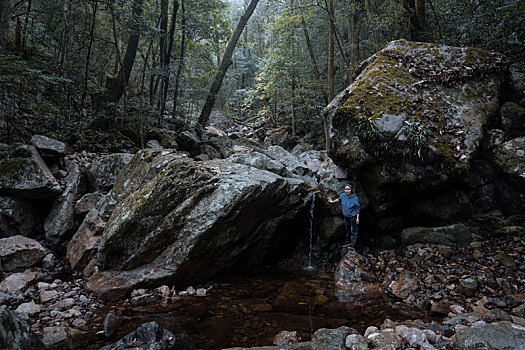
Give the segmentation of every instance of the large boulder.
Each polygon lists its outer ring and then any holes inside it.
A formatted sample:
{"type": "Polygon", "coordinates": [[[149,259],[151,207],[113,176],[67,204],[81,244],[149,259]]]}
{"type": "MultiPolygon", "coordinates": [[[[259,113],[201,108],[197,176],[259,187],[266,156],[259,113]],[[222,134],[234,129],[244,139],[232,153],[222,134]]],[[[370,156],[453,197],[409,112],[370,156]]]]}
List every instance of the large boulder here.
{"type": "Polygon", "coordinates": [[[0,349],[13,350],[25,350],[29,349],[34,350],[42,350],[46,349],[45,345],[40,340],[31,330],[29,326],[24,322],[16,319],[6,306],[0,306],[0,349]]]}
{"type": "Polygon", "coordinates": [[[0,239],[0,264],[5,272],[15,271],[29,267],[35,264],[45,257],[46,252],[43,246],[38,242],[30,238],[22,236],[13,236],[6,238],[0,239]]]}
{"type": "Polygon", "coordinates": [[[147,149],[139,152],[122,172],[110,195],[117,203],[105,227],[98,253],[99,271],[88,280],[88,287],[100,296],[110,299],[121,298],[132,288],[142,285],[159,285],[169,280],[179,285],[234,271],[246,271],[290,249],[307,222],[305,218],[307,199],[305,182],[296,179],[284,178],[269,172],[221,160],[196,162],[171,150],[157,150],[147,149]]]}
{"type": "Polygon", "coordinates": [[[6,157],[0,161],[0,194],[8,194],[17,197],[32,199],[46,198],[55,196],[60,193],[61,187],[46,164],[37,151],[34,146],[22,145],[19,144],[10,146],[9,151],[6,157]]]}
{"type": "Polygon", "coordinates": [[[63,142],[41,135],[34,135],[31,139],[31,143],[41,152],[43,156],[58,157],[62,157],[66,155],[69,150],[67,146],[63,142]]]}
{"type": "Polygon", "coordinates": [[[0,237],[8,237],[17,235],[30,236],[34,236],[35,234],[34,229],[37,224],[38,215],[37,215],[36,210],[32,202],[26,199],[7,196],[0,196],[0,237]]]}
{"type": "MultiPolygon", "coordinates": [[[[454,196],[443,192],[451,191],[457,192],[480,146],[484,130],[499,113],[499,95],[505,64],[503,57],[479,49],[454,47],[423,43],[416,43],[399,40],[390,43],[367,61],[367,66],[351,85],[338,95],[326,108],[331,140],[330,155],[335,163],[348,169],[358,176],[367,190],[370,201],[370,209],[384,217],[402,207],[407,218],[418,216],[406,207],[413,199],[440,194],[454,196]]],[[[453,220],[457,215],[444,214],[453,220]]],[[[411,225],[408,218],[402,225],[411,225]]],[[[419,214],[422,221],[427,218],[419,214]]],[[[458,208],[461,213],[465,208],[458,208]]]]}

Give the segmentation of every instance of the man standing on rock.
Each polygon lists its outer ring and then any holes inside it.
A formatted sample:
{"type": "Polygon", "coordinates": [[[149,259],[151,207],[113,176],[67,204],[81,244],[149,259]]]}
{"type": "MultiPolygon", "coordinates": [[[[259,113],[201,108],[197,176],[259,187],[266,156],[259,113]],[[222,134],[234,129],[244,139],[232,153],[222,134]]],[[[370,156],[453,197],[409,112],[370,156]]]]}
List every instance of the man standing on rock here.
{"type": "Polygon", "coordinates": [[[328,202],[331,203],[341,202],[344,219],[345,231],[346,235],[345,244],[342,246],[345,248],[355,249],[356,240],[357,240],[358,229],[360,210],[360,203],[358,198],[353,192],[351,184],[346,184],[344,188],[344,192],[338,198],[334,200],[330,197],[328,198],[328,202]]]}

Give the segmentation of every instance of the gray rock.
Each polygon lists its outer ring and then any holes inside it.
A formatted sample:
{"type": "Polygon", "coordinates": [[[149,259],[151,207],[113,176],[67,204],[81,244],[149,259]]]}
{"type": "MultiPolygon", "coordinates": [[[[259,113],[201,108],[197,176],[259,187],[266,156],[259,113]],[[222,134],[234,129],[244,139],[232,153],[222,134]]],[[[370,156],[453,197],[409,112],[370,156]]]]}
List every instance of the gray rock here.
{"type": "Polygon", "coordinates": [[[368,340],[364,337],[360,335],[356,334],[351,334],[346,337],[345,344],[346,348],[352,350],[367,350],[368,348],[368,340]]]}
{"type": "Polygon", "coordinates": [[[344,301],[350,301],[356,297],[362,297],[366,296],[368,298],[379,297],[380,294],[378,285],[366,282],[374,279],[372,277],[366,270],[366,269],[360,260],[360,256],[350,249],[345,255],[338,265],[335,272],[336,294],[339,300],[344,301]]]}
{"type": "Polygon", "coordinates": [[[36,304],[33,302],[27,302],[19,305],[15,311],[15,312],[20,313],[25,313],[31,316],[32,316],[41,312],[42,307],[40,305],[36,304]]]}
{"type": "Polygon", "coordinates": [[[421,330],[417,328],[410,328],[404,325],[400,325],[395,328],[396,333],[400,336],[404,345],[415,348],[419,348],[428,342],[426,334],[421,330]]]}
{"type": "Polygon", "coordinates": [[[133,158],[133,154],[125,153],[116,153],[95,158],[91,164],[86,170],[86,174],[91,187],[95,190],[108,190],[112,188],[118,176],[126,164],[133,158]]]}
{"type": "Polygon", "coordinates": [[[401,241],[403,245],[410,245],[418,243],[425,243],[440,244],[450,246],[454,246],[456,245],[461,247],[466,246],[471,242],[471,233],[467,226],[463,224],[455,224],[450,226],[440,227],[431,227],[427,228],[423,227],[416,227],[404,229],[401,234],[401,241]]]}
{"type": "Polygon", "coordinates": [[[49,154],[55,156],[65,156],[68,152],[68,147],[64,143],[54,139],[41,135],[35,135],[31,138],[31,142],[43,155],[49,154]]]}
{"type": "Polygon", "coordinates": [[[507,322],[500,322],[462,329],[459,329],[456,333],[456,345],[459,350],[472,350],[479,349],[483,346],[485,346],[489,349],[510,349],[521,350],[525,349],[525,327],[520,326],[507,322]]]}
{"type": "Polygon", "coordinates": [[[96,192],[92,193],[88,193],[81,197],[75,204],[75,213],[78,214],[86,213],[88,212],[95,207],[97,203],[104,195],[100,192],[96,192]]]}
{"type": "Polygon", "coordinates": [[[18,235],[11,237],[0,239],[0,261],[4,271],[9,272],[27,268],[34,265],[44,258],[46,254],[45,248],[40,243],[33,239],[18,235]]]}
{"type": "Polygon", "coordinates": [[[123,321],[123,318],[112,313],[108,313],[105,318],[104,321],[104,335],[109,338],[110,337],[114,335],[118,330],[123,321]]]}
{"type": "Polygon", "coordinates": [[[516,264],[514,258],[504,251],[498,251],[495,257],[495,259],[501,263],[504,266],[512,270],[516,270],[516,264]]]}
{"type": "Polygon", "coordinates": [[[139,328],[125,336],[117,342],[103,347],[99,350],[123,350],[132,347],[138,350],[143,349],[145,350],[150,349],[163,350],[178,349],[183,350],[191,348],[183,342],[180,338],[176,337],[170,332],[161,328],[157,323],[153,322],[142,324],[139,328]],[[143,344],[138,346],[137,341],[141,342],[143,344]]]}
{"type": "Polygon", "coordinates": [[[349,327],[343,326],[336,329],[331,329],[321,328],[316,331],[313,335],[311,340],[312,348],[314,350],[344,350],[346,349],[345,345],[346,337],[351,334],[358,334],[355,330],[349,327]]]}
{"type": "Polygon", "coordinates": [[[61,343],[65,342],[68,339],[70,331],[68,327],[62,326],[54,326],[50,327],[44,327],[42,334],[42,341],[45,345],[48,348],[52,346],[56,346],[61,343]]]}
{"type": "Polygon", "coordinates": [[[0,196],[0,237],[8,237],[17,235],[28,236],[34,236],[35,232],[33,231],[37,222],[37,217],[36,210],[32,202],[26,199],[4,196],[0,196]]]}
{"type": "Polygon", "coordinates": [[[160,149],[165,148],[160,145],[159,141],[155,140],[150,140],[146,143],[146,147],[149,148],[160,149]]]}
{"type": "Polygon", "coordinates": [[[468,278],[463,278],[459,280],[459,285],[457,286],[457,290],[461,293],[468,297],[470,297],[474,296],[477,291],[478,287],[478,281],[475,279],[471,277],[466,277],[468,278]]]}
{"type": "Polygon", "coordinates": [[[26,145],[11,145],[8,154],[4,159],[0,160],[0,194],[6,194],[29,199],[35,199],[51,197],[55,196],[61,192],[60,186],[48,167],[34,147],[26,145]]]}
{"type": "Polygon", "coordinates": [[[48,269],[52,267],[56,266],[56,259],[54,255],[50,253],[45,256],[42,262],[42,266],[44,269],[48,269]]]}
{"type": "Polygon", "coordinates": [[[495,164],[501,168],[507,174],[520,178],[525,182],[525,137],[519,137],[504,143],[495,149],[494,158],[495,164]]]}
{"type": "Polygon", "coordinates": [[[513,314],[517,316],[522,318],[525,317],[525,303],[512,309],[513,314]]]}
{"type": "Polygon", "coordinates": [[[392,294],[397,297],[403,299],[407,298],[410,294],[418,289],[418,280],[407,273],[402,273],[398,279],[392,282],[389,286],[389,288],[392,294]]]}
{"type": "Polygon", "coordinates": [[[42,350],[46,349],[45,345],[40,340],[30,329],[30,328],[24,321],[17,320],[7,308],[8,307],[2,305],[0,308],[0,349],[13,350],[42,350]]]}
{"type": "Polygon", "coordinates": [[[105,228],[98,252],[100,271],[88,280],[87,287],[106,298],[121,298],[138,284],[162,285],[168,276],[182,284],[197,279],[202,280],[232,270],[246,270],[256,266],[282,249],[283,239],[294,239],[294,220],[305,210],[307,187],[304,181],[283,178],[272,173],[222,160],[195,162],[188,158],[177,155],[174,150],[157,150],[147,149],[139,152],[123,171],[111,193],[117,203],[105,228]]]}
{"type": "Polygon", "coordinates": [[[377,348],[386,346],[390,346],[395,349],[401,346],[401,339],[393,329],[387,329],[379,332],[370,334],[367,338],[369,340],[371,347],[377,348]]]}
{"type": "Polygon", "coordinates": [[[44,226],[46,241],[50,246],[56,248],[63,244],[69,238],[71,231],[75,228],[75,204],[81,190],[82,183],[82,176],[79,165],[73,162],[69,162],[68,165],[69,174],[66,178],[66,187],[60,197],[59,197],[53,202],[51,210],[44,223],[44,226]]]}
{"type": "Polygon", "coordinates": [[[512,138],[525,135],[525,108],[513,102],[506,102],[501,109],[501,119],[503,128],[506,134],[510,138],[512,138]]]}
{"type": "Polygon", "coordinates": [[[296,157],[292,154],[283,148],[279,146],[271,145],[273,146],[268,147],[266,154],[273,159],[283,164],[293,173],[297,175],[302,176],[312,175],[313,173],[309,168],[296,157]]]}

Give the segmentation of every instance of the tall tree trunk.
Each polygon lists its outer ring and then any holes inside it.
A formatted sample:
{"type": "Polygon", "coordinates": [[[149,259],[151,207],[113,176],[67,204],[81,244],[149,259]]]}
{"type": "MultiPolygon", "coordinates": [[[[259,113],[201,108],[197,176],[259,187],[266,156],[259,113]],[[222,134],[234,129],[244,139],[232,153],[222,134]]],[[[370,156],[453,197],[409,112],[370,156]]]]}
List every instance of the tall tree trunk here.
{"type": "Polygon", "coordinates": [[[98,0],[94,0],[92,3],[92,18],[90,28],[90,33],[87,53],[86,58],[83,91],[81,101],[81,108],[85,107],[84,106],[87,93],[88,89],[89,71],[90,60],[92,47],[94,39],[94,32],[96,20],[96,16],[98,8],[98,0]]]}
{"type": "Polygon", "coordinates": [[[0,54],[5,54],[6,49],[7,49],[9,30],[11,18],[13,7],[13,0],[0,0],[0,54]]]}
{"type": "Polygon", "coordinates": [[[428,34],[426,31],[426,21],[425,4],[425,0],[403,0],[403,6],[405,10],[408,14],[408,23],[410,38],[415,41],[424,41],[428,40],[428,34]]]}
{"type": "Polygon", "coordinates": [[[177,109],[178,99],[178,95],[183,66],[184,64],[185,47],[186,35],[186,22],[185,5],[184,0],[181,0],[181,32],[182,30],[181,42],[179,58],[178,66],[176,75],[174,97],[173,102],[174,104],[172,112],[172,117],[175,118],[177,109]]]}
{"type": "MultiPolygon", "coordinates": [[[[328,59],[327,68],[328,74],[327,78],[328,90],[328,102],[332,101],[334,97],[335,86],[334,81],[334,29],[332,25],[329,26],[328,47],[328,59]]],[[[330,18],[334,18],[334,13],[333,0],[328,0],[328,9],[330,18]]]]}
{"type": "MultiPolygon", "coordinates": [[[[304,14],[298,0],[296,0],[297,7],[300,13],[302,27],[310,58],[312,62],[313,72],[314,70],[314,75],[317,81],[321,82],[321,76],[316,59],[311,41],[310,37],[304,17],[304,14]]],[[[325,103],[328,103],[326,90],[323,88],[321,88],[321,92],[323,96],[325,103]]]]}
{"type": "Polygon", "coordinates": [[[27,6],[26,15],[25,15],[23,32],[22,41],[22,47],[23,55],[26,59],[28,57],[27,46],[27,38],[29,35],[29,20],[31,12],[32,6],[32,0],[29,0],[27,6]]]}
{"type": "Polygon", "coordinates": [[[159,77],[160,79],[159,105],[158,124],[160,125],[162,116],[163,116],[165,108],[164,87],[165,79],[163,78],[167,75],[166,68],[166,58],[167,54],[166,39],[168,24],[168,0],[161,0],[161,8],[160,35],[159,43],[160,53],[159,52],[160,59],[160,71],[161,73],[159,77]]]}
{"type": "Polygon", "coordinates": [[[222,82],[227,71],[232,62],[232,56],[238,40],[243,30],[256,7],[259,0],[251,0],[251,1],[245,12],[241,17],[236,27],[229,40],[223,57],[221,61],[221,64],[212,84],[204,106],[198,119],[198,123],[202,128],[208,124],[211,112],[215,103],[216,98],[221,86],[222,82]]]}
{"type": "Polygon", "coordinates": [[[143,0],[134,0],[132,14],[132,22],[133,28],[131,31],[121,67],[118,75],[113,85],[108,92],[106,101],[116,103],[120,100],[124,92],[131,73],[132,68],[134,63],[138,46],[140,35],[140,18],[142,14],[142,8],[143,0]]]}
{"type": "Polygon", "coordinates": [[[163,100],[166,101],[168,91],[170,75],[170,65],[173,46],[175,26],[176,24],[176,19],[179,6],[178,0],[174,0],[169,32],[167,42],[167,50],[165,59],[166,71],[166,75],[164,76],[163,91],[163,100]]]}
{"type": "Polygon", "coordinates": [[[350,83],[354,80],[356,76],[357,66],[359,62],[360,40],[362,16],[364,9],[364,0],[355,0],[355,6],[352,18],[353,18],[351,38],[351,42],[350,47],[351,47],[350,56],[350,62],[348,76],[348,83],[350,83]]]}

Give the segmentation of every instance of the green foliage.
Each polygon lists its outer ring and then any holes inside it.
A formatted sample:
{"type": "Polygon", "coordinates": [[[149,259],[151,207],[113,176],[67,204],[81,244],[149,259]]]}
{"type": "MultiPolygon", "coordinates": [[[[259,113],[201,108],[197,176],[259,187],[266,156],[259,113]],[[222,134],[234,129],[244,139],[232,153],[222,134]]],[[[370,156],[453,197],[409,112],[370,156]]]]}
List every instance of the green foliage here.
{"type": "Polygon", "coordinates": [[[374,121],[381,117],[381,113],[376,113],[372,116],[368,117],[361,115],[358,117],[358,121],[355,127],[355,131],[366,149],[368,153],[379,159],[402,159],[423,160],[422,150],[427,147],[432,136],[432,132],[423,124],[415,120],[405,120],[402,128],[398,134],[404,135],[404,138],[387,138],[379,131],[374,121]]]}

